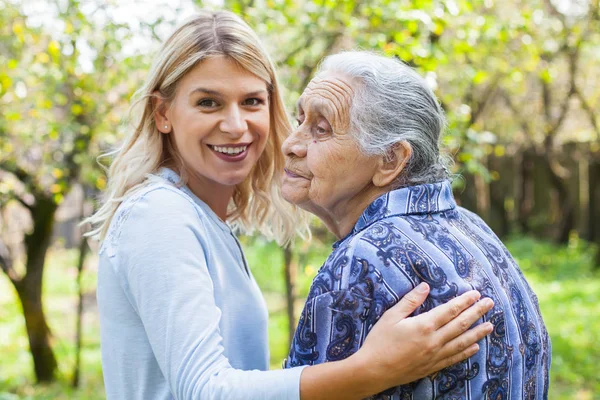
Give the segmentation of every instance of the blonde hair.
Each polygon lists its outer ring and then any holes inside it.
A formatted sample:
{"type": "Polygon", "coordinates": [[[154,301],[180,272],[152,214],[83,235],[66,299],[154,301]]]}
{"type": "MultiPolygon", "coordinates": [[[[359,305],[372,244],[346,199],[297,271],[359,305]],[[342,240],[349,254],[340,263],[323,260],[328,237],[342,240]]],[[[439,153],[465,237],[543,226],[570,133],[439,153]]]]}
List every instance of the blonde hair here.
{"type": "Polygon", "coordinates": [[[233,228],[244,233],[251,233],[256,230],[282,244],[288,244],[297,232],[302,235],[308,232],[307,217],[297,207],[286,202],[281,195],[280,182],[284,166],[284,158],[280,148],[291,127],[281,95],[273,64],[253,30],[239,17],[228,11],[203,11],[179,27],[162,46],[157,55],[144,85],[136,94],[132,109],[141,105],[142,111],[136,126],[118,150],[107,154],[115,157],[108,171],[108,182],[104,203],[95,214],[85,221],[91,223],[94,229],[87,234],[104,239],[116,210],[125,199],[148,184],[148,175],[157,171],[161,166],[172,165],[180,175],[182,185],[186,184],[187,176],[182,160],[170,140],[170,135],[160,133],[155,124],[153,99],[157,93],[168,102],[174,99],[178,82],[193,68],[207,58],[217,56],[228,56],[243,68],[265,81],[269,89],[270,131],[266,147],[247,179],[236,186],[228,211],[228,218],[233,228]]]}

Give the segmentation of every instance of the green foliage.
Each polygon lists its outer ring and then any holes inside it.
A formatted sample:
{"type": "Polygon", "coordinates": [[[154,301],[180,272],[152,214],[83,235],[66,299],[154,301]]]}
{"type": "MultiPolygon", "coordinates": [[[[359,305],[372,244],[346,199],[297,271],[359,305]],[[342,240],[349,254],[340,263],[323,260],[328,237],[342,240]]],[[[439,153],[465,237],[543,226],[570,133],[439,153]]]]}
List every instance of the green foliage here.
{"type": "Polygon", "coordinates": [[[522,270],[529,278],[545,282],[552,282],[583,281],[597,279],[600,266],[595,266],[594,264],[597,247],[582,240],[577,235],[572,235],[567,246],[562,246],[547,242],[537,240],[531,237],[526,237],[519,236],[507,239],[506,244],[522,270]]]}
{"type": "Polygon", "coordinates": [[[50,385],[31,385],[35,380],[32,361],[22,312],[13,287],[5,275],[0,275],[0,343],[0,364],[2,371],[0,379],[0,400],[25,399],[63,400],[78,399],[95,400],[105,399],[101,370],[100,337],[98,318],[95,303],[96,272],[95,268],[96,260],[90,257],[82,278],[82,285],[85,297],[86,312],[83,317],[82,370],[82,389],[73,390],[66,382],[71,380],[71,375],[74,364],[74,342],[77,299],[76,278],[77,272],[76,267],[77,251],[51,251],[44,279],[44,295],[48,320],[53,334],[52,342],[59,366],[59,381],[50,385]]]}
{"type": "MultiPolygon", "coordinates": [[[[4,4],[0,27],[0,65],[7,65],[0,72],[0,168],[13,174],[13,179],[6,179],[4,192],[24,200],[26,192],[51,197],[59,205],[73,183],[82,175],[90,186],[102,189],[105,182],[100,176],[95,160],[105,145],[104,140],[115,133],[126,110],[128,101],[140,81],[132,71],[132,64],[122,52],[131,35],[130,27],[107,20],[101,24],[101,8],[93,16],[81,12],[78,1],[73,0],[56,7],[57,16],[52,28],[34,25],[30,17],[11,3],[4,4]]],[[[142,67],[142,62],[134,68],[142,67]]]]}
{"type": "MultiPolygon", "coordinates": [[[[555,8],[559,2],[543,0],[471,1],[406,0],[340,1],[281,0],[241,1],[226,0],[223,4],[244,17],[263,39],[279,70],[287,105],[292,106],[326,54],[353,47],[379,51],[407,62],[427,77],[448,113],[449,127],[445,144],[456,158],[458,170],[482,174],[488,181],[495,176],[485,168],[486,155],[511,153],[517,147],[539,146],[561,126],[567,103],[575,116],[568,125],[567,139],[600,140],[596,118],[600,101],[598,70],[600,49],[598,1],[591,1],[578,12],[555,8]]],[[[141,23],[138,32],[111,19],[108,6],[84,14],[78,0],[56,2],[56,25],[38,26],[21,10],[25,1],[0,1],[0,169],[12,173],[0,175],[0,207],[12,197],[32,205],[31,193],[44,196],[59,205],[77,178],[100,190],[107,183],[95,163],[96,156],[116,144],[129,99],[147,70],[150,52],[141,55],[125,53],[125,46],[135,33],[151,39],[163,23],[170,32],[173,22],[160,17],[149,24],[141,23]]],[[[593,250],[573,237],[568,247],[559,247],[527,238],[513,238],[508,243],[536,291],[554,343],[553,398],[588,398],[600,393],[599,382],[593,366],[600,363],[598,350],[600,277],[592,270],[593,250]]],[[[12,289],[3,274],[0,278],[0,352],[3,356],[0,399],[11,397],[6,392],[16,391],[19,398],[102,398],[97,327],[91,321],[84,350],[84,376],[88,376],[82,391],[71,392],[62,384],[32,389],[31,364],[22,320],[12,289]],[[10,366],[6,373],[4,359],[10,366]]],[[[287,351],[282,252],[276,245],[257,238],[242,238],[254,275],[268,298],[272,317],[270,324],[273,364],[278,366],[287,351]]],[[[64,309],[73,306],[73,259],[55,251],[45,283],[46,297],[61,371],[66,377],[71,366],[73,314],[64,309]]],[[[328,240],[315,240],[309,245],[298,243],[294,261],[298,266],[298,296],[305,296],[312,278],[330,250],[328,240]]],[[[93,277],[89,276],[89,291],[94,287],[93,277]]]]}
{"type": "MultiPolygon", "coordinates": [[[[284,273],[282,267],[284,260],[283,250],[274,242],[268,241],[261,237],[243,237],[241,241],[249,264],[256,281],[264,292],[285,293],[284,273]]],[[[298,241],[295,246],[295,255],[291,262],[297,266],[296,284],[298,297],[303,298],[307,296],[313,277],[331,251],[331,246],[318,240],[314,240],[307,245],[298,241]]]]}
{"type": "Polygon", "coordinates": [[[449,153],[457,156],[456,170],[472,173],[482,173],[487,181],[494,178],[486,171],[485,160],[493,145],[540,146],[548,136],[554,136],[561,126],[571,98],[579,97],[581,116],[565,134],[572,140],[600,140],[596,116],[600,99],[598,91],[590,90],[588,86],[596,84],[600,50],[600,21],[597,2],[588,3],[577,10],[559,9],[554,2],[545,0],[471,1],[456,1],[444,2],[433,0],[405,1],[376,0],[367,2],[351,1],[229,1],[224,2],[225,6],[239,14],[262,36],[279,69],[288,104],[291,108],[317,68],[319,61],[328,54],[354,48],[378,51],[398,58],[419,70],[433,86],[447,113],[449,124],[445,143],[449,153]],[[571,58],[575,60],[575,69],[569,67],[571,58]]]}
{"type": "Polygon", "coordinates": [[[552,341],[552,362],[550,399],[573,399],[598,398],[600,394],[600,377],[597,372],[597,367],[600,363],[600,277],[600,272],[594,264],[595,253],[598,249],[580,240],[576,237],[572,237],[568,246],[559,246],[525,237],[516,237],[505,242],[508,248],[517,260],[538,298],[543,316],[552,341]]]}
{"type": "MultiPolygon", "coordinates": [[[[600,380],[596,371],[600,361],[600,349],[596,344],[600,342],[600,275],[594,270],[593,259],[595,248],[573,237],[568,246],[558,246],[526,237],[514,237],[506,241],[508,248],[518,261],[539,299],[541,309],[552,340],[553,352],[550,399],[592,399],[600,397],[600,380]]],[[[92,400],[104,398],[100,359],[98,320],[94,302],[96,279],[95,260],[88,260],[83,282],[87,300],[84,321],[84,332],[82,374],[83,378],[81,390],[73,390],[66,385],[73,363],[73,341],[75,318],[75,251],[54,250],[51,255],[44,283],[50,325],[53,330],[60,370],[62,377],[61,381],[49,386],[32,386],[33,376],[24,325],[13,289],[5,276],[0,275],[0,344],[2,372],[0,379],[0,399],[81,399],[92,400]]],[[[270,311],[269,330],[272,368],[279,368],[288,351],[287,338],[287,321],[285,307],[281,249],[273,243],[256,238],[241,238],[251,269],[265,296],[270,311]]],[[[310,281],[330,250],[329,245],[316,240],[310,244],[306,261],[300,264],[298,276],[299,296],[296,315],[300,312],[310,281]]],[[[302,242],[297,247],[302,250],[302,242]]]]}

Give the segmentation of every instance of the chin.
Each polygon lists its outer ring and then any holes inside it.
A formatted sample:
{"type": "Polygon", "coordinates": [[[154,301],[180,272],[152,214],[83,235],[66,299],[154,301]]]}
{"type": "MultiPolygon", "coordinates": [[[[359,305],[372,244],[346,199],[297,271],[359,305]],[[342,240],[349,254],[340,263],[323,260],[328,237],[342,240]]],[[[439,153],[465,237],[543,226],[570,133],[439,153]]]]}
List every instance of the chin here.
{"type": "Polygon", "coordinates": [[[298,206],[302,208],[302,204],[306,202],[307,198],[304,194],[292,189],[286,189],[285,185],[284,185],[281,192],[284,199],[285,200],[290,203],[298,206]]]}
{"type": "Polygon", "coordinates": [[[250,175],[250,171],[237,171],[237,172],[230,175],[226,176],[221,179],[220,178],[220,183],[227,186],[234,186],[239,184],[243,182],[248,179],[249,179],[250,175]]]}
{"type": "Polygon", "coordinates": [[[220,183],[225,186],[235,186],[240,184],[246,180],[248,179],[248,175],[246,175],[242,177],[234,177],[223,180],[220,183]]]}

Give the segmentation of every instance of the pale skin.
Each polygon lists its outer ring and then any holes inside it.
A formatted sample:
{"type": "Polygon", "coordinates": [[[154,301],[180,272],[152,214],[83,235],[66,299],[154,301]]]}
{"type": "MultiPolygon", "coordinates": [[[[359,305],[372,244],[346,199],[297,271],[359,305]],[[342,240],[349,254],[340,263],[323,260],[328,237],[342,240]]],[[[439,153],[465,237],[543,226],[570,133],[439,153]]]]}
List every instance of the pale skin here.
{"type": "MultiPolygon", "coordinates": [[[[207,59],[194,68],[178,82],[175,98],[168,103],[157,92],[155,98],[155,123],[160,132],[171,136],[189,174],[188,187],[224,221],[227,217],[227,209],[236,185],[246,179],[265,148],[269,135],[269,98],[266,83],[223,55],[207,59]],[[216,147],[246,148],[244,158],[235,162],[222,159],[216,147]]],[[[471,356],[478,351],[477,342],[492,331],[492,325],[487,323],[469,330],[470,326],[493,307],[491,300],[479,301],[479,292],[468,292],[431,311],[415,317],[407,317],[426,300],[430,288],[424,284],[406,295],[400,302],[385,313],[372,330],[361,349],[345,360],[307,367],[302,372],[300,384],[301,399],[358,399],[370,396],[387,388],[416,380],[471,356]]],[[[356,201],[346,203],[336,197],[324,202],[306,202],[307,207],[313,207],[322,214],[334,233],[341,234],[346,231],[349,222],[340,216],[342,212],[356,214],[366,200],[375,195],[376,191],[359,189],[356,194],[356,201]]],[[[322,171],[311,161],[315,185],[302,183],[315,194],[315,198],[326,198],[330,193],[325,187],[318,186],[322,171]]],[[[373,171],[385,182],[390,173],[388,164],[363,159],[356,155],[355,162],[369,161],[364,170],[373,171]]],[[[315,101],[314,110],[322,106],[340,114],[331,118],[343,125],[345,118],[342,108],[331,105],[325,101],[315,101]]],[[[340,145],[349,146],[350,140],[339,138],[340,145]]],[[[346,185],[341,190],[350,191],[355,190],[346,185]]],[[[339,104],[343,104],[344,96],[340,94],[339,104]]],[[[299,171],[306,165],[298,162],[299,171]]],[[[368,182],[367,175],[361,177],[362,181],[368,182]]],[[[336,152],[334,146],[328,151],[336,152]]]]}

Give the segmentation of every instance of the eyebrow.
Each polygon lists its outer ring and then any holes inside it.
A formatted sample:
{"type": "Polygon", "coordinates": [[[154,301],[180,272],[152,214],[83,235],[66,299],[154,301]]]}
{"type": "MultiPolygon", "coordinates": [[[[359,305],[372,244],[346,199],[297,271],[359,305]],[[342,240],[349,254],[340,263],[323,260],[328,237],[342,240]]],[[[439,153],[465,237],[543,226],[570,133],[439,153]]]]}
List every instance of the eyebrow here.
{"type": "MultiPolygon", "coordinates": [[[[206,88],[201,87],[197,87],[190,92],[190,96],[196,93],[205,93],[211,95],[218,96],[222,96],[222,93],[218,91],[206,88]]],[[[244,94],[244,96],[255,96],[261,94],[267,93],[267,89],[263,89],[255,91],[244,94]]]]}

